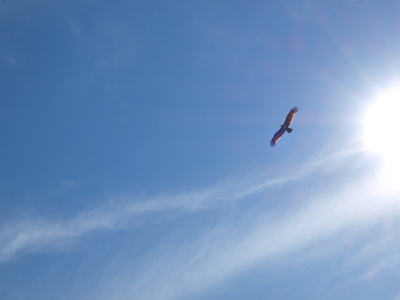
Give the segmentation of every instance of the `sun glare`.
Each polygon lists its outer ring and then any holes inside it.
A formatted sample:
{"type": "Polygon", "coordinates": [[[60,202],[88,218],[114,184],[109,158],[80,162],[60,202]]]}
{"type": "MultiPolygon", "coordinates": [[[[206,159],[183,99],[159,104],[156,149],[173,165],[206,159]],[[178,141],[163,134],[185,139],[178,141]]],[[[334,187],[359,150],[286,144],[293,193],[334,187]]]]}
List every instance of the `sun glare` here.
{"type": "Polygon", "coordinates": [[[379,96],[375,102],[370,107],[364,119],[364,139],[366,148],[382,156],[385,166],[385,176],[397,180],[400,175],[400,132],[398,129],[400,106],[400,86],[399,86],[379,96]]]}

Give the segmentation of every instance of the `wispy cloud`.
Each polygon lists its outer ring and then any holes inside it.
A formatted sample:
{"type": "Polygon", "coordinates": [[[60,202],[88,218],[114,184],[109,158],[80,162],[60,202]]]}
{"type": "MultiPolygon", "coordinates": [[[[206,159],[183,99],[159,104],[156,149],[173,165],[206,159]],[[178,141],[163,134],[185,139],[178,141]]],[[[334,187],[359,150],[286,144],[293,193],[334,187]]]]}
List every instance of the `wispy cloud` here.
{"type": "MultiPolygon", "coordinates": [[[[240,211],[231,208],[251,198],[256,198],[263,202],[272,189],[278,190],[297,182],[308,182],[313,178],[338,173],[350,163],[354,164],[361,155],[360,149],[353,148],[345,151],[323,152],[313,160],[287,171],[278,177],[265,178],[257,173],[249,174],[240,179],[231,179],[212,187],[197,191],[165,195],[139,200],[128,195],[113,197],[102,206],[86,211],[67,221],[60,221],[38,218],[14,220],[2,225],[0,229],[0,259],[3,263],[28,253],[66,250],[96,233],[135,229],[153,222],[155,215],[158,221],[168,221],[168,216],[176,214],[180,216],[208,211],[232,211],[212,226],[202,226],[201,233],[194,236],[157,241],[157,245],[139,260],[125,256],[117,248],[112,261],[124,261],[124,268],[114,272],[107,272],[107,278],[101,278],[103,288],[91,291],[93,297],[100,299],[129,299],[133,297],[144,299],[174,299],[207,290],[220,282],[258,265],[280,259],[292,254],[307,253],[306,249],[313,248],[313,254],[319,249],[326,254],[326,244],[334,243],[331,250],[338,246],[333,241],[337,235],[357,234],[362,235],[371,228],[378,225],[390,215],[399,216],[400,206],[395,195],[386,193],[377,185],[376,178],[369,175],[361,175],[350,182],[338,182],[335,186],[318,191],[305,199],[295,210],[288,208],[285,212],[263,211],[251,206],[240,211]]],[[[378,259],[374,265],[358,277],[372,275],[374,270],[381,272],[388,264],[378,259]]],[[[109,262],[99,268],[108,268],[109,262]]],[[[187,233],[192,229],[182,228],[187,233]]],[[[80,295],[72,295],[79,300],[80,295]]],[[[381,247],[373,251],[378,253],[381,247]]],[[[371,251],[366,250],[367,257],[371,251]]]]}
{"type": "Polygon", "coordinates": [[[200,210],[219,209],[225,207],[250,196],[265,192],[269,188],[283,185],[303,178],[323,168],[331,168],[354,152],[345,152],[320,156],[316,159],[284,174],[277,178],[264,178],[260,175],[250,174],[251,179],[231,179],[212,187],[196,191],[177,194],[163,195],[151,198],[139,200],[127,195],[113,197],[103,205],[97,208],[83,212],[70,220],[64,221],[47,220],[39,217],[22,217],[18,220],[14,220],[2,225],[0,229],[0,262],[4,262],[15,258],[17,254],[59,250],[65,249],[82,237],[101,231],[109,231],[137,227],[151,217],[162,212],[183,211],[195,212],[200,210]]]}
{"type": "MultiPolygon", "coordinates": [[[[313,248],[315,255],[315,246],[328,243],[331,238],[339,235],[343,236],[349,233],[359,235],[380,223],[390,214],[398,215],[400,211],[400,205],[390,201],[385,205],[381,192],[376,187],[372,179],[367,181],[363,180],[355,180],[351,186],[345,187],[340,191],[327,196],[325,191],[311,199],[298,211],[275,217],[270,216],[266,213],[251,211],[252,216],[242,217],[234,221],[230,220],[221,224],[206,234],[198,238],[192,239],[186,243],[180,242],[173,250],[164,245],[159,251],[149,254],[148,264],[139,272],[129,273],[136,268],[131,264],[127,273],[114,274],[106,286],[109,290],[101,290],[101,299],[127,299],[133,295],[141,299],[178,299],[200,291],[206,290],[224,280],[265,262],[270,262],[307,249],[313,248]],[[116,285],[124,288],[115,294],[116,285]]],[[[385,266],[381,263],[376,263],[381,268],[385,266]]]]}

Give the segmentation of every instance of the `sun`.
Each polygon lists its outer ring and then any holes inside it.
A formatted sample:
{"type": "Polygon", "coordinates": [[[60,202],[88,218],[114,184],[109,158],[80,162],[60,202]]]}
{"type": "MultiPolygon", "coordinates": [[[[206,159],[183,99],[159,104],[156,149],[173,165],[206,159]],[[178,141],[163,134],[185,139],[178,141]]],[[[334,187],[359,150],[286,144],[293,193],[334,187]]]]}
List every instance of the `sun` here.
{"type": "Polygon", "coordinates": [[[385,172],[386,176],[395,179],[397,181],[400,176],[400,126],[399,122],[400,110],[400,85],[378,96],[376,100],[369,108],[364,119],[364,140],[367,150],[374,152],[382,156],[384,163],[385,172]]]}

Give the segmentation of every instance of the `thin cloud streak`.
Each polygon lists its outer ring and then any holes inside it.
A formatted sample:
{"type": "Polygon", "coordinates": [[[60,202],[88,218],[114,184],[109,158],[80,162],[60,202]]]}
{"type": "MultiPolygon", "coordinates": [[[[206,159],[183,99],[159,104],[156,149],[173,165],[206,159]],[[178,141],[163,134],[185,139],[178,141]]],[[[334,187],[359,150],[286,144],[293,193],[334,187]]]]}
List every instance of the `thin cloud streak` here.
{"type": "Polygon", "coordinates": [[[352,185],[344,188],[338,192],[326,197],[326,191],[312,199],[308,199],[307,203],[299,210],[284,216],[280,215],[275,218],[271,218],[264,212],[258,213],[253,210],[251,212],[256,220],[252,222],[237,220],[223,224],[218,228],[214,228],[206,235],[193,241],[192,239],[185,244],[181,242],[168,252],[166,246],[155,253],[149,254],[148,262],[142,271],[132,275],[132,270],[136,270],[137,265],[128,267],[126,273],[113,274],[105,284],[110,291],[101,290],[100,294],[95,296],[101,299],[129,299],[134,295],[141,299],[178,299],[208,290],[222,281],[263,263],[272,263],[274,260],[301,253],[311,248],[314,254],[319,251],[326,253],[326,244],[334,244],[340,234],[342,238],[348,234],[361,236],[384,221],[388,215],[398,216],[400,212],[400,204],[388,198],[382,197],[382,193],[374,184],[374,178],[355,180],[352,185]],[[234,224],[232,228],[228,224],[234,224]]]}
{"type": "Polygon", "coordinates": [[[220,208],[254,195],[264,192],[270,188],[281,186],[287,183],[300,180],[318,171],[322,168],[329,169],[339,164],[356,153],[357,149],[352,149],[328,155],[321,155],[316,159],[278,178],[262,179],[260,183],[250,181],[244,186],[239,183],[243,180],[229,181],[211,188],[193,192],[174,195],[165,195],[143,201],[138,201],[129,197],[115,197],[110,201],[99,208],[83,212],[70,221],[64,222],[45,220],[38,218],[15,220],[1,226],[0,231],[0,264],[13,259],[20,253],[30,253],[62,250],[77,242],[79,238],[90,235],[96,232],[118,230],[138,227],[139,221],[146,220],[146,217],[158,213],[172,211],[194,211],[215,209],[220,208]]]}

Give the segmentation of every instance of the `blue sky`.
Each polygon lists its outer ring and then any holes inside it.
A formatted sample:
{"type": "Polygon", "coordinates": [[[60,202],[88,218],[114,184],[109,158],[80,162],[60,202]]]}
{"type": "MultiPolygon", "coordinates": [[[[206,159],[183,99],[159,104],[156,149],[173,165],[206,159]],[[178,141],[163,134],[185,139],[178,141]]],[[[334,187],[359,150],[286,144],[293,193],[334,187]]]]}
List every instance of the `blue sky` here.
{"type": "MultiPolygon", "coordinates": [[[[4,299],[305,299],[400,299],[399,244],[400,190],[385,180],[382,156],[367,150],[363,142],[363,117],[378,95],[398,83],[400,62],[400,2],[372,0],[276,1],[188,1],[0,0],[0,293],[4,299]],[[268,143],[292,106],[300,107],[293,123],[293,133],[285,135],[273,149],[268,143]]],[[[392,139],[398,140],[394,127],[392,139]]]]}

